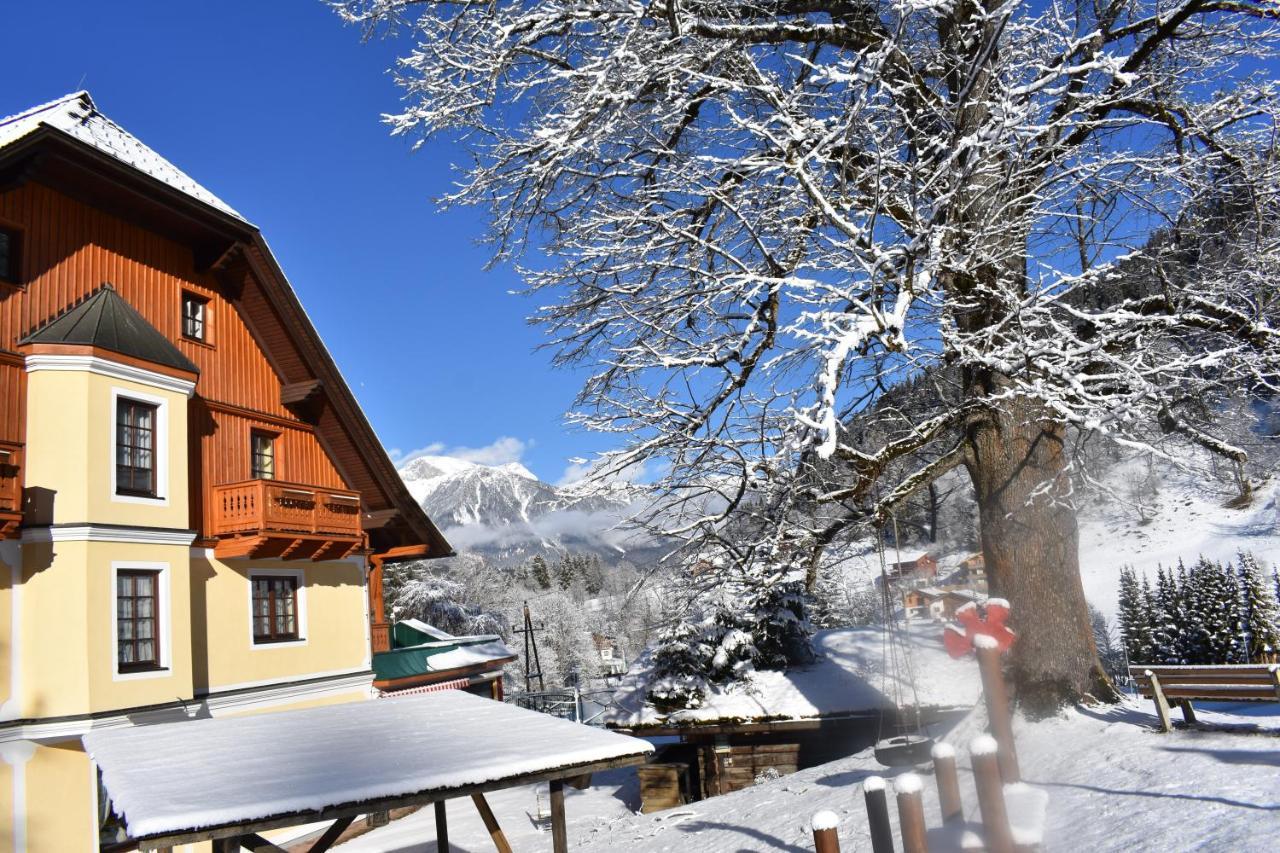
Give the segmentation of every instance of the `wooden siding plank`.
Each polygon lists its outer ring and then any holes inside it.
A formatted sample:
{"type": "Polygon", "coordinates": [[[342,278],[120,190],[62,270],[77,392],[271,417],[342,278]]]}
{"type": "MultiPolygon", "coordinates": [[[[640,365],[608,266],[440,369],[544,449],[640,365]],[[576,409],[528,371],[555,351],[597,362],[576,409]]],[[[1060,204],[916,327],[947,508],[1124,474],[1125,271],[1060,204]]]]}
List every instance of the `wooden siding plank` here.
{"type": "MultiPolygon", "coordinates": [[[[193,528],[209,530],[208,491],[215,486],[249,478],[249,434],[254,428],[277,432],[278,478],[322,487],[377,492],[376,483],[346,484],[310,427],[281,404],[282,381],[212,273],[197,271],[191,249],[38,184],[30,183],[0,194],[0,221],[22,229],[24,287],[0,296],[0,351],[14,351],[21,337],[95,291],[104,282],[111,282],[118,292],[201,369],[196,396],[190,408],[190,459],[193,528]],[[181,297],[186,290],[209,300],[210,344],[187,341],[181,334],[181,297]],[[225,410],[211,411],[205,400],[263,414],[258,418],[225,410]]],[[[24,442],[25,410],[25,372],[17,358],[0,358],[0,440],[24,442]]],[[[303,378],[307,368],[290,343],[280,347],[292,380],[303,378]]],[[[363,470],[368,466],[354,459],[348,470],[363,470]]],[[[246,295],[261,302],[256,288],[247,288],[246,295]]]]}

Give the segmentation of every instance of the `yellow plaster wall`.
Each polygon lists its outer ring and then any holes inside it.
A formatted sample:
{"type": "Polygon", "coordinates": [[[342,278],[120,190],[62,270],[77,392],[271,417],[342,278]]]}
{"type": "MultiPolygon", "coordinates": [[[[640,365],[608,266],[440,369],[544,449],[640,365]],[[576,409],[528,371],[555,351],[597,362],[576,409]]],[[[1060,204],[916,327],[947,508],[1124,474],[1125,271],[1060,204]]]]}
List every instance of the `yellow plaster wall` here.
{"type": "Polygon", "coordinates": [[[12,673],[12,622],[14,587],[14,578],[12,562],[18,563],[17,569],[21,569],[21,554],[16,543],[0,543],[0,707],[10,699],[10,689],[12,673]]]}
{"type": "Polygon", "coordinates": [[[364,586],[364,567],[354,560],[325,562],[264,560],[232,560],[224,563],[210,556],[192,555],[193,642],[196,690],[214,690],[299,678],[369,666],[369,647],[365,624],[367,601],[364,586]],[[252,644],[250,616],[250,574],[257,569],[301,569],[306,611],[305,644],[252,644]]]}
{"type": "Polygon", "coordinates": [[[84,371],[39,370],[28,375],[27,436],[24,484],[52,492],[52,523],[100,523],[185,529],[189,526],[187,435],[187,395],[84,371]],[[149,402],[155,397],[166,402],[167,477],[157,487],[165,502],[140,503],[116,500],[111,488],[115,437],[113,391],[149,402]]]}
{"type": "MultiPolygon", "coordinates": [[[[27,543],[23,549],[25,567],[22,606],[23,715],[28,718],[69,715],[173,702],[192,697],[190,568],[190,550],[187,546],[78,541],[50,543],[27,543]],[[160,628],[162,648],[167,648],[168,671],[164,674],[140,678],[117,679],[113,640],[113,562],[128,565],[168,563],[168,622],[160,628]]],[[[167,612],[161,607],[161,623],[167,612]]]]}
{"type": "Polygon", "coordinates": [[[24,462],[24,487],[49,490],[54,515],[41,521],[88,521],[90,485],[85,472],[92,473],[89,456],[90,379],[101,379],[83,371],[39,371],[28,376],[26,458],[24,462]]]}
{"type": "MultiPolygon", "coordinates": [[[[19,712],[24,719],[84,713],[89,709],[87,579],[89,572],[84,543],[31,542],[23,545],[22,615],[17,652],[21,659],[22,678],[19,712]]],[[[110,599],[100,604],[110,619],[110,599]]]]}
{"type": "Polygon", "coordinates": [[[13,835],[14,821],[13,798],[13,782],[14,768],[5,761],[0,759],[0,853],[13,853],[13,835]]]}
{"type": "Polygon", "coordinates": [[[75,740],[61,744],[38,747],[26,767],[27,845],[29,851],[91,851],[97,849],[96,778],[91,762],[75,740]]]}

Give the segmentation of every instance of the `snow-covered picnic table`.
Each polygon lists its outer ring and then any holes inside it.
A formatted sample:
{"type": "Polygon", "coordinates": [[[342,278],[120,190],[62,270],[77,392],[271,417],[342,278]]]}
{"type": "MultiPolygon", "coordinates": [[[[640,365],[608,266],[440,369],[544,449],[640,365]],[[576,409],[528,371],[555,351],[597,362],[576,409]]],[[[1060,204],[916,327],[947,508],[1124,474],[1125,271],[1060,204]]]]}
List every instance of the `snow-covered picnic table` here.
{"type": "Polygon", "coordinates": [[[115,810],[143,850],[157,850],[200,840],[247,838],[269,829],[331,820],[345,828],[357,815],[473,795],[481,807],[484,792],[547,779],[557,785],[608,768],[642,763],[654,747],[645,741],[589,727],[457,691],[274,713],[91,732],[83,737],[85,748],[101,770],[103,783],[115,810]]]}

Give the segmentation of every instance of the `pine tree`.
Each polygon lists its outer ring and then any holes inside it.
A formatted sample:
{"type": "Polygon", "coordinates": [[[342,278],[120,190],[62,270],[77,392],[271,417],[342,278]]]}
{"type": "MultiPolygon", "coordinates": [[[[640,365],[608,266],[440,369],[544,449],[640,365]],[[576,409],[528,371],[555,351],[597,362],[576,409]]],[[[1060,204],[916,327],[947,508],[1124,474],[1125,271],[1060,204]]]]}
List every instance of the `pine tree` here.
{"type": "Polygon", "coordinates": [[[1218,564],[1218,575],[1222,586],[1221,601],[1221,628],[1217,646],[1223,663],[1245,663],[1247,646],[1242,635],[1244,628],[1244,611],[1241,587],[1237,573],[1231,563],[1227,562],[1218,564]]]}
{"type": "Polygon", "coordinates": [[[698,557],[700,592],[691,608],[695,615],[685,615],[661,635],[653,656],[655,665],[647,697],[659,710],[698,706],[711,685],[732,682],[757,669],[779,670],[814,659],[810,639],[813,629],[809,614],[813,602],[804,589],[804,570],[771,552],[742,563],[730,559],[698,557]],[[708,582],[707,573],[715,573],[715,583],[708,582]]]}
{"type": "Polygon", "coordinates": [[[594,555],[583,565],[584,573],[583,580],[586,593],[591,596],[596,596],[603,590],[605,583],[604,570],[599,556],[594,555]]]}
{"type": "MultiPolygon", "coordinates": [[[[1178,620],[1180,611],[1178,589],[1175,575],[1172,569],[1167,570],[1160,566],[1157,570],[1157,580],[1152,602],[1151,612],[1152,616],[1153,647],[1155,662],[1165,664],[1183,664],[1182,655],[1185,646],[1182,629],[1178,620]]],[[[1179,572],[1186,572],[1180,563],[1179,572]]]]}
{"type": "Polygon", "coordinates": [[[1241,593],[1241,629],[1239,633],[1242,662],[1273,662],[1280,651],[1280,606],[1265,581],[1262,569],[1251,552],[1239,552],[1238,557],[1238,575],[1241,593]]]}
{"type": "Polygon", "coordinates": [[[1211,650],[1213,629],[1209,621],[1209,606],[1213,593],[1213,580],[1210,574],[1207,561],[1202,557],[1188,570],[1180,560],[1178,568],[1180,612],[1179,621],[1181,629],[1177,661],[1169,661],[1190,664],[1206,664],[1211,662],[1211,650]]]}
{"type": "Polygon", "coordinates": [[[548,566],[541,555],[535,555],[532,560],[531,564],[530,575],[539,588],[543,590],[549,590],[551,587],[551,578],[548,566]]]}
{"type": "Polygon", "coordinates": [[[557,564],[555,572],[555,577],[557,584],[561,590],[568,591],[573,585],[575,578],[579,574],[578,565],[579,558],[572,554],[565,554],[557,564]]]}
{"type": "Polygon", "coordinates": [[[1127,655],[1131,663],[1143,663],[1152,661],[1152,649],[1149,607],[1149,592],[1145,594],[1137,579],[1135,571],[1131,566],[1121,567],[1120,576],[1119,609],[1118,620],[1120,635],[1127,655]]]}
{"type": "Polygon", "coordinates": [[[1142,654],[1141,661],[1146,662],[1157,663],[1161,661],[1160,652],[1156,645],[1155,630],[1156,621],[1155,608],[1155,594],[1151,586],[1149,579],[1144,572],[1141,582],[1141,622],[1138,646],[1142,654]]]}

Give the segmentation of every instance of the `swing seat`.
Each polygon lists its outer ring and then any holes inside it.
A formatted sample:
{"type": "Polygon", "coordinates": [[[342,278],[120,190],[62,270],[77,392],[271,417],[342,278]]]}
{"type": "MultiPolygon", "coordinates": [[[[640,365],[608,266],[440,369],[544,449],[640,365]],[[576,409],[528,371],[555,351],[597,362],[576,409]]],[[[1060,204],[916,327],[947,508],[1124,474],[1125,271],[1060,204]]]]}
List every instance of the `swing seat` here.
{"type": "Polygon", "coordinates": [[[931,751],[934,744],[934,738],[918,735],[904,735],[883,739],[877,742],[874,748],[874,756],[879,763],[887,767],[907,767],[930,763],[931,759],[931,751]]]}

